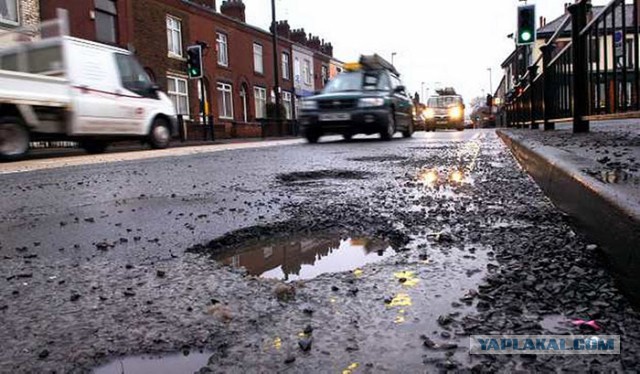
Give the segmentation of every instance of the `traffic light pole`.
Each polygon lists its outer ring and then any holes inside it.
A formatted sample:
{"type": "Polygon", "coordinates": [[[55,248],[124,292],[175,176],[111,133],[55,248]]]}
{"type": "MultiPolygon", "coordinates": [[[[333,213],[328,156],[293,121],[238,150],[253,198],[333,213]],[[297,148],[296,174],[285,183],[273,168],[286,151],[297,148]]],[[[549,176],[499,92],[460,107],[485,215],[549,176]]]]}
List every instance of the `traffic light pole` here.
{"type": "Polygon", "coordinates": [[[273,55],[274,77],[275,102],[276,106],[275,115],[275,121],[278,127],[280,125],[280,109],[281,101],[280,88],[279,73],[278,50],[278,38],[276,16],[276,9],[275,0],[271,0],[272,14],[272,21],[273,55]]]}

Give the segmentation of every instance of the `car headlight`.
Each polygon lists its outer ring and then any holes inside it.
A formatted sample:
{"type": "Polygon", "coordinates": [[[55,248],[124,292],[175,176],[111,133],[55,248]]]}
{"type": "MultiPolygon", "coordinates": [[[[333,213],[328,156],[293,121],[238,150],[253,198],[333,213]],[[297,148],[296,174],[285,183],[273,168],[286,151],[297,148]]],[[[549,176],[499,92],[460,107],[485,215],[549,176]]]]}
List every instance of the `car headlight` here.
{"type": "Polygon", "coordinates": [[[358,106],[361,108],[379,107],[384,105],[385,102],[383,98],[361,98],[359,101],[358,106]]]}
{"type": "Polygon", "coordinates": [[[301,109],[304,110],[316,110],[318,109],[318,105],[317,101],[311,100],[303,100],[301,103],[301,109]]]}
{"type": "Polygon", "coordinates": [[[427,119],[433,119],[435,116],[435,110],[431,108],[427,108],[424,113],[424,117],[427,119]]]}
{"type": "Polygon", "coordinates": [[[462,109],[459,107],[453,107],[449,109],[449,115],[451,118],[458,119],[462,117],[462,109]]]}

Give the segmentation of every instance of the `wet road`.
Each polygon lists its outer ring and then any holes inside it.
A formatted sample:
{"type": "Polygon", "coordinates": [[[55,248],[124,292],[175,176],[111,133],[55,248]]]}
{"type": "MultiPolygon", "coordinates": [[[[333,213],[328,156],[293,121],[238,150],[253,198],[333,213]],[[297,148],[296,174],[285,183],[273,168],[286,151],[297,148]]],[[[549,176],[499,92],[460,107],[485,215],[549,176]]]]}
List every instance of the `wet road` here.
{"type": "Polygon", "coordinates": [[[640,318],[617,288],[600,255],[522,172],[493,131],[418,133],[413,139],[382,142],[369,137],[348,143],[332,140],[313,146],[294,141],[212,151],[184,149],[147,153],[107,155],[1,165],[2,197],[0,204],[0,326],[0,372],[86,372],[113,361],[99,372],[119,372],[126,362],[128,372],[150,372],[152,360],[115,359],[145,354],[168,355],[164,363],[190,368],[207,365],[201,372],[267,372],[280,371],[363,372],[468,369],[542,370],[580,365],[596,369],[623,370],[639,366],[640,318]],[[603,358],[468,356],[468,335],[496,332],[524,334],[572,332],[572,318],[596,319],[606,333],[623,335],[623,355],[603,358]],[[180,353],[190,353],[184,365],[179,363],[180,353]]]}

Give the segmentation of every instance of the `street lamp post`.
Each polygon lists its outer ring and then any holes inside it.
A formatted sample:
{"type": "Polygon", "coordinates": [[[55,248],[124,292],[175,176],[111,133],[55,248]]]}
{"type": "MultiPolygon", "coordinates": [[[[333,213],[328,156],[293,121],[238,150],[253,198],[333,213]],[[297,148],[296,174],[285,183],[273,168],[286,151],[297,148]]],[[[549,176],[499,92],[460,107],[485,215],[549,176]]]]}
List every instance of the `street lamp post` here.
{"type": "Polygon", "coordinates": [[[277,30],[276,13],[276,9],[275,0],[271,0],[272,14],[272,21],[273,55],[274,77],[275,105],[276,104],[275,116],[275,120],[278,125],[280,122],[280,89],[279,74],[278,51],[278,45],[277,41],[278,39],[277,30]]]}
{"type": "Polygon", "coordinates": [[[424,90],[425,82],[421,82],[421,99],[423,103],[425,99],[424,93],[424,90]]]}
{"type": "Polygon", "coordinates": [[[394,65],[394,62],[395,56],[398,54],[395,52],[394,51],[391,55],[391,64],[394,65]]]}

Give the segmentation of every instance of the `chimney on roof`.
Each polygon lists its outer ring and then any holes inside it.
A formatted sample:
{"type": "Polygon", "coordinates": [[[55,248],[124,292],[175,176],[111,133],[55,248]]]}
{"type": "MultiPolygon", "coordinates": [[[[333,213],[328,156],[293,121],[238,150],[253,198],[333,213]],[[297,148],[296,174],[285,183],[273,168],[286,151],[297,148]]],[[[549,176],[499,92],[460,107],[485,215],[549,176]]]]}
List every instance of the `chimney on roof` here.
{"type": "Polygon", "coordinates": [[[220,12],[225,15],[243,22],[246,22],[245,9],[246,9],[245,5],[242,0],[224,0],[221,5],[220,12]]]}
{"type": "MultiPolygon", "coordinates": [[[[289,24],[287,20],[283,20],[285,21],[278,21],[276,25],[276,28],[278,36],[287,39],[291,39],[291,29],[289,24]]],[[[273,32],[273,26],[271,26],[269,31],[273,32]]]]}
{"type": "Polygon", "coordinates": [[[213,9],[211,10],[216,10],[216,0],[198,0],[195,2],[201,5],[213,9]]]}
{"type": "Polygon", "coordinates": [[[326,55],[333,57],[333,47],[331,43],[326,43],[323,41],[321,46],[320,51],[326,55]]]}
{"type": "Polygon", "coordinates": [[[540,16],[539,21],[540,25],[539,27],[541,28],[546,26],[546,17],[542,16],[540,16]]]}
{"type": "Polygon", "coordinates": [[[307,41],[307,47],[313,50],[317,51],[321,51],[321,44],[322,44],[320,39],[318,36],[314,36],[311,34],[309,34],[309,37],[307,41]]]}
{"type": "Polygon", "coordinates": [[[305,45],[307,44],[307,37],[304,28],[300,28],[302,29],[297,29],[291,30],[290,36],[290,40],[297,43],[305,45]]]}

